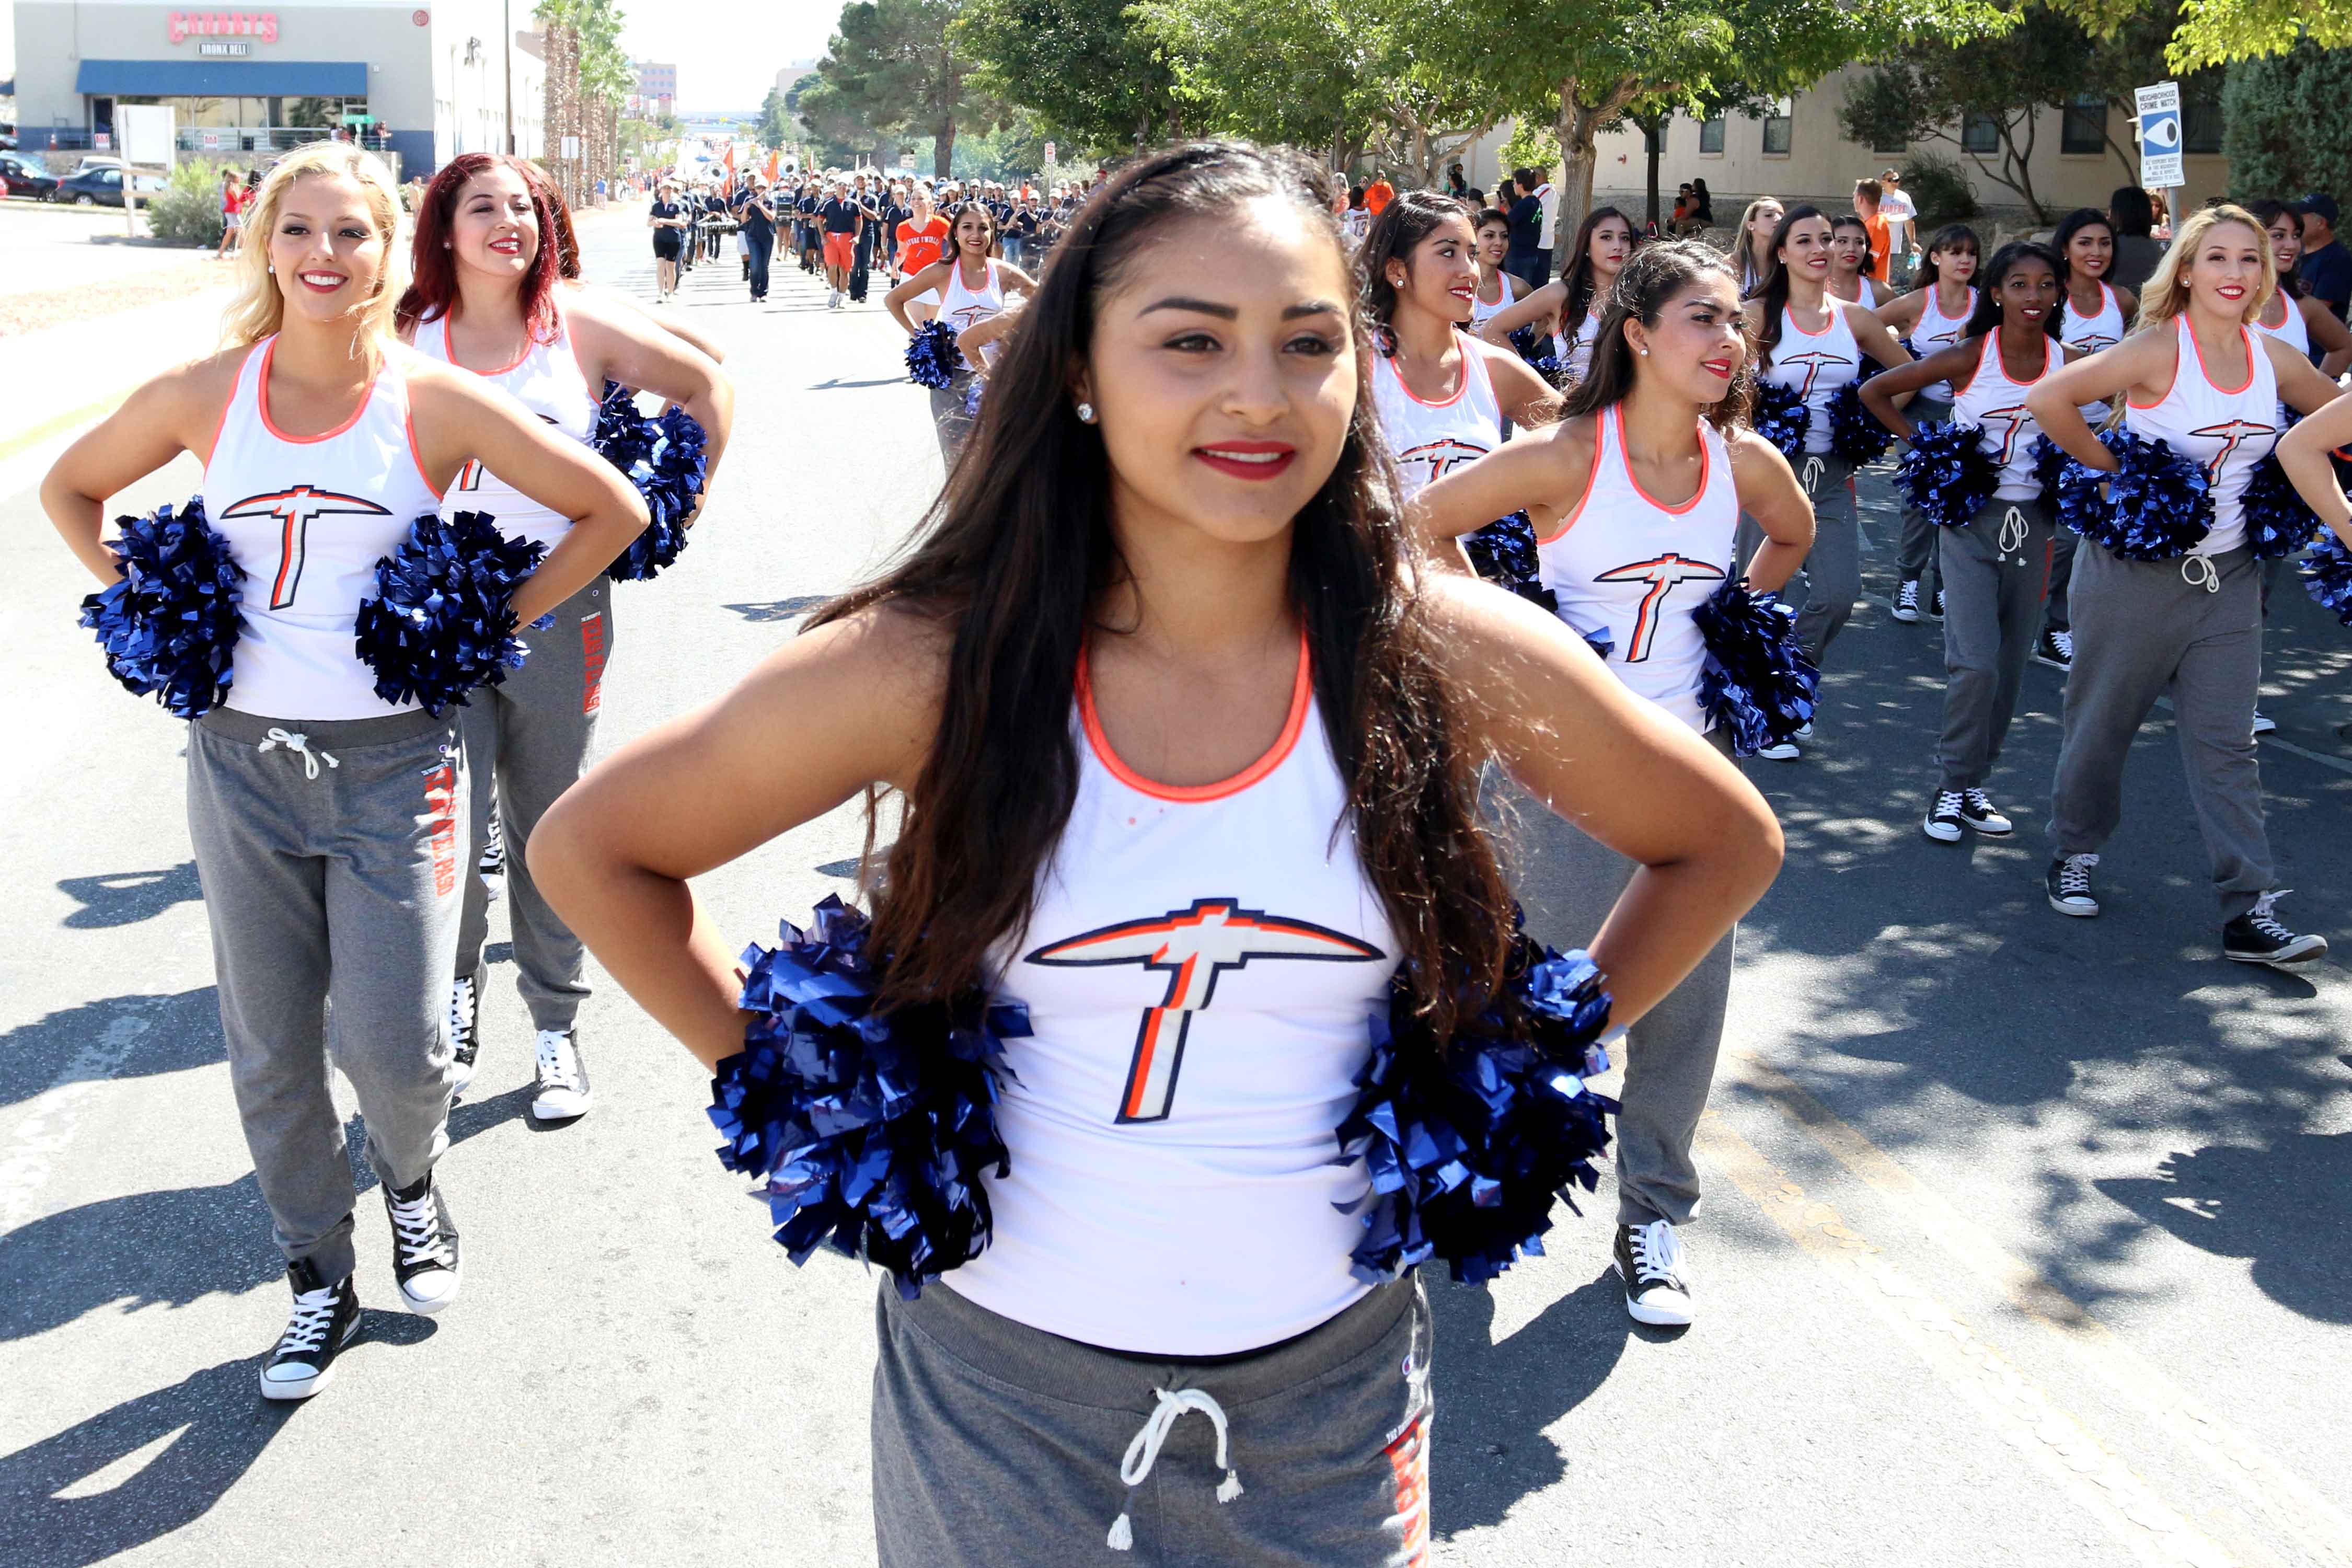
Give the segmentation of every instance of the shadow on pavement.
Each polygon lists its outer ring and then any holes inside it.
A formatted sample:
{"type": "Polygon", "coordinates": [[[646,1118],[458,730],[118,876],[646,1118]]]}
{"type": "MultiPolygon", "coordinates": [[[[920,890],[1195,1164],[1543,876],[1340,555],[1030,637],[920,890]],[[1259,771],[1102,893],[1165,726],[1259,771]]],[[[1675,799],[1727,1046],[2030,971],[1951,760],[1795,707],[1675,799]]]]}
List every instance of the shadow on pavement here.
{"type": "Polygon", "coordinates": [[[0,1036],[0,1106],[15,1105],[49,1089],[67,1073],[122,1079],[164,1074],[209,1065],[226,1059],[215,988],[209,986],[172,994],[126,994],[103,998],[49,1014],[0,1036]]]}
{"type": "Polygon", "coordinates": [[[779,622],[800,616],[831,601],[831,595],[815,595],[793,596],[767,603],[747,603],[730,604],[723,606],[753,623],[779,622]]]}
{"type": "Polygon", "coordinates": [[[111,873],[61,879],[56,886],[83,906],[67,916],[61,923],[70,930],[118,928],[149,919],[179,902],[201,900],[202,894],[193,860],[164,869],[111,873]]]}
{"type": "Polygon", "coordinates": [[[2279,1303],[2307,1317],[2332,1323],[2352,1324],[2352,1297],[2340,1248],[2329,1248],[2322,1238],[2352,1230],[2352,1208],[2342,1198],[2352,1187],[2352,1132],[2295,1134],[2268,1147],[2217,1145],[2167,1157],[2154,1178],[2101,1180],[2096,1188],[2145,1221],[2210,1254],[2252,1259],[2254,1284],[2279,1303]],[[2314,1207],[2333,1211],[2334,1224],[2314,1207]]]}
{"type": "MultiPolygon", "coordinates": [[[[270,1220],[253,1173],[226,1184],[142,1192],[94,1202],[43,1217],[0,1237],[0,1342],[25,1339],[69,1323],[110,1303],[130,1310],[155,1304],[184,1307],[212,1292],[248,1292],[284,1276],[285,1262],[270,1242],[270,1220]]],[[[453,1146],[500,1124],[525,1117],[536,1086],[524,1085],[498,1097],[458,1106],[450,1115],[449,1136],[453,1146]]],[[[371,1277],[388,1280],[383,1218],[363,1202],[353,1208],[360,1237],[362,1291],[371,1277]]],[[[364,1126],[355,1115],[346,1126],[357,1194],[362,1196],[378,1184],[363,1159],[364,1126]]],[[[462,1206],[463,1173],[453,1166],[453,1206],[462,1206]]]]}
{"type": "MultiPolygon", "coordinates": [[[[72,1427],[0,1458],[0,1560],[18,1568],[77,1568],[108,1560],[184,1527],[206,1514],[247,1471],[301,1405],[263,1400],[255,1385],[258,1354],[223,1362],[193,1373],[177,1384],[126,1401],[72,1427]],[[135,1472],[92,1491],[89,1479],[128,1456],[167,1437],[165,1445],[135,1472]]],[[[404,1313],[367,1310],[347,1356],[365,1356],[371,1344],[412,1345],[431,1336],[432,1321],[404,1313]]]]}
{"type": "Polygon", "coordinates": [[[1613,1272],[1607,1273],[1553,1302],[1539,1316],[1497,1344],[1492,1339],[1495,1300],[1487,1289],[1444,1282],[1433,1269],[1424,1275],[1435,1327],[1433,1370],[1438,1438],[1432,1447],[1432,1518],[1438,1537],[1499,1523],[1518,1500],[1562,1480],[1570,1461],[1544,1430],[1586,1400],[1615,1369],[1633,1331],[1613,1272]]]}

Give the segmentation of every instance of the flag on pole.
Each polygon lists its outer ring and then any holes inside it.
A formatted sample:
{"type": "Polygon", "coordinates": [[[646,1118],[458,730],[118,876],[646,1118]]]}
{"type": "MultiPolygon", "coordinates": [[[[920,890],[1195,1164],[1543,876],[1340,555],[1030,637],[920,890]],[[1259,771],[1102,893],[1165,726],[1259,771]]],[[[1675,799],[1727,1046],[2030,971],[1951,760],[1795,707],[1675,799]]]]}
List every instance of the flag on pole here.
{"type": "Polygon", "coordinates": [[[770,184],[776,183],[779,177],[781,154],[779,150],[772,150],[768,161],[765,176],[770,184]]]}
{"type": "Polygon", "coordinates": [[[731,179],[734,174],[736,165],[736,153],[735,144],[730,141],[727,145],[724,162],[724,165],[727,175],[731,179]]]}

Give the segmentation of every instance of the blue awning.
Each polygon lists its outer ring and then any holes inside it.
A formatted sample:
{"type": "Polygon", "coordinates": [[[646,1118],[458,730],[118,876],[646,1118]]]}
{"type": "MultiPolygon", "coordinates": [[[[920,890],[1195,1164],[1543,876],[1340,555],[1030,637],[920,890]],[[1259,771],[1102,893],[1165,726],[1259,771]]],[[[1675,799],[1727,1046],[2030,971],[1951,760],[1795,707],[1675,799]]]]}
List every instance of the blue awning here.
{"type": "Polygon", "coordinates": [[[368,66],[363,62],[320,62],[230,59],[128,60],[85,59],[79,64],[76,89],[79,93],[139,97],[265,97],[282,96],[365,97],[368,93],[368,66]]]}

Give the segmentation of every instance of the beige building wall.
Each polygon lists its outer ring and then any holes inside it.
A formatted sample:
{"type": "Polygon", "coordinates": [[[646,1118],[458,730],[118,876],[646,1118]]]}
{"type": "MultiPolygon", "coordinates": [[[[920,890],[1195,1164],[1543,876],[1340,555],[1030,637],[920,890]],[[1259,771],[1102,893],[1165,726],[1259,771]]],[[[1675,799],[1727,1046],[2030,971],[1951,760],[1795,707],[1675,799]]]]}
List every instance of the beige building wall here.
{"type": "MultiPolygon", "coordinates": [[[[1950,159],[1969,174],[1979,202],[1992,208],[2022,206],[2021,197],[1981,174],[1953,142],[1937,140],[1916,143],[1903,154],[1876,151],[1846,139],[1837,120],[1850,79],[1866,68],[1849,67],[1788,101],[1790,123],[1787,153],[1766,153],[1764,121],[1736,115],[1727,118],[1721,153],[1701,152],[1701,124],[1680,115],[1668,121],[1660,162],[1661,218],[1670,210],[1676,185],[1694,177],[1706,180],[1719,224],[1731,224],[1744,202],[1761,194],[1846,208],[1854,180],[1903,165],[1908,152],[1931,153],[1950,159]]],[[[2063,153],[2060,112],[2045,109],[2039,113],[2031,171],[2035,190],[2053,215],[2080,205],[2104,207],[2113,189],[2137,178],[2110,150],[2095,154],[2063,153]]],[[[1646,155],[1641,132],[1630,128],[1598,138],[1594,200],[1624,207],[1640,218],[1645,198],[1646,155]]],[[[2228,162],[2218,155],[2190,155],[2184,161],[2188,183],[2175,206],[2192,206],[2227,188],[2228,162]]],[[[1464,162],[1468,183],[1491,194],[1502,174],[1497,156],[1511,130],[1507,124],[1479,142],[1464,162]]],[[[2109,126],[2127,147],[2132,142],[2129,121],[2111,106],[2109,126]]]]}

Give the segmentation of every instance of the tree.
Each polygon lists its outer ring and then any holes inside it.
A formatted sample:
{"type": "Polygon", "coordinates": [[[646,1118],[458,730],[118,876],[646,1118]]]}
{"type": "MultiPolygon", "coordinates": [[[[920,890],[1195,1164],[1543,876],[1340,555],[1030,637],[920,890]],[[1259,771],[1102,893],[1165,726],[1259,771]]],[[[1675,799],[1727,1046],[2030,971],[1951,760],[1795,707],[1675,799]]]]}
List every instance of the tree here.
{"type": "Polygon", "coordinates": [[[2239,63],[2229,68],[2222,100],[2224,115],[2223,152],[2230,161],[2231,194],[2242,200],[2288,196],[2308,190],[2352,191],[2352,121],[2343,110],[2352,88],[2352,53],[2324,49],[2307,41],[2283,55],[2239,63]]]}
{"type": "MultiPolygon", "coordinates": [[[[974,78],[976,62],[963,51],[954,34],[964,0],[854,0],[840,12],[838,29],[815,73],[828,99],[827,111],[878,132],[910,131],[934,138],[934,175],[943,178],[950,174],[954,141],[960,130],[987,131],[1001,116],[1001,110],[974,78]]],[[[803,121],[810,95],[803,93],[803,121]]]]}
{"type": "MultiPolygon", "coordinates": [[[[1627,109],[1622,119],[1643,133],[1645,152],[1646,223],[1656,226],[1661,220],[1660,172],[1666,126],[1679,109],[1673,100],[1653,99],[1638,100],[1627,109]]],[[[1703,121],[1735,112],[1759,116],[1766,111],[1769,100],[1735,85],[1713,89],[1692,113],[1692,118],[1703,121]]]]}
{"type": "Polygon", "coordinates": [[[763,100],[760,120],[754,133],[760,144],[770,149],[780,149],[795,144],[797,141],[792,111],[782,90],[772,87],[763,100]]]}
{"type": "Polygon", "coordinates": [[[968,0],[957,33],[964,48],[983,65],[986,85],[998,98],[1030,110],[1056,137],[1107,153],[1182,132],[1173,74],[1145,31],[1130,19],[1127,0],[968,0]]]}
{"type": "Polygon", "coordinates": [[[2175,12],[2164,51],[2170,70],[2186,71],[2284,54],[2304,41],[2324,50],[2352,47],[2352,0],[2200,0],[2175,8],[2174,0],[2063,0],[2063,6],[2095,36],[2105,38],[2129,22],[2157,12],[2175,12]]]}
{"type": "Polygon", "coordinates": [[[1374,151],[1410,184],[1435,185],[1444,165],[1501,121],[1507,108],[1474,79],[1430,68],[1418,56],[1419,16],[1406,22],[1382,0],[1142,0],[1129,12],[1151,32],[1174,72],[1181,98],[1203,128],[1329,149],[1335,167],[1346,168],[1362,151],[1374,151]]]}
{"type": "Polygon", "coordinates": [[[1598,132],[1640,100],[1696,110],[1736,82],[1758,93],[1778,95],[1800,90],[1850,60],[1880,57],[1913,39],[1957,40],[2007,30],[2012,19],[1986,0],[1590,0],[1529,8],[1519,0],[1454,0],[1442,7],[1419,0],[1367,0],[1381,8],[1410,39],[1417,65],[1478,88],[1501,110],[1551,119],[1563,153],[1557,226],[1571,231],[1590,209],[1598,132]]]}
{"type": "Polygon", "coordinates": [[[2036,5],[2023,11],[2008,35],[1950,46],[1916,45],[1901,49],[1852,85],[1839,119],[1846,136],[1867,146],[1895,146],[1937,140],[1953,144],[1984,178],[2016,194],[2040,223],[2049,216],[2033,183],[2031,163],[2044,107],[2062,110],[2089,85],[2092,42],[2076,21],[2036,5]],[[1990,133],[1992,148],[1970,147],[1970,139],[1990,133]]]}

